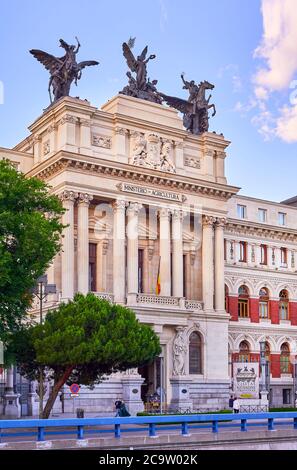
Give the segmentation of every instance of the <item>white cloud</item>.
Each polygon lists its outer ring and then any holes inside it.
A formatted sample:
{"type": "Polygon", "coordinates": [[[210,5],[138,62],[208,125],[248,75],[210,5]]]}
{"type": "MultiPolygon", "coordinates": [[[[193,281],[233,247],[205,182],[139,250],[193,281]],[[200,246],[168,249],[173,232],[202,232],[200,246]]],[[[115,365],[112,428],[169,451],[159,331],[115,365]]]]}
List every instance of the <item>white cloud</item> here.
{"type": "Polygon", "coordinates": [[[265,140],[270,139],[276,136],[287,142],[297,142],[297,104],[291,100],[292,107],[284,106],[276,111],[280,114],[273,115],[267,108],[271,104],[272,94],[287,89],[289,99],[289,88],[297,69],[297,0],[262,0],[263,30],[263,35],[261,43],[254,52],[254,57],[264,61],[253,78],[254,90],[254,96],[257,101],[258,114],[252,118],[252,123],[258,127],[258,131],[264,136],[265,140]]]}

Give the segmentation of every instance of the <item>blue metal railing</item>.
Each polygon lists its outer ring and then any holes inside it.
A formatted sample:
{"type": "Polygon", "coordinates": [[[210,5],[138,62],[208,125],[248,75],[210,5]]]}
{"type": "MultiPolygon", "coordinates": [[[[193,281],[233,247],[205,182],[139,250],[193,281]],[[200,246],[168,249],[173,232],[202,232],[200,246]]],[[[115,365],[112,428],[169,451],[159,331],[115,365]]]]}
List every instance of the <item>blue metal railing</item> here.
{"type": "Polygon", "coordinates": [[[44,441],[46,436],[55,434],[64,436],[68,434],[76,434],[77,439],[84,439],[86,432],[90,433],[101,432],[113,432],[115,438],[121,438],[121,430],[126,432],[141,431],[148,431],[148,434],[151,438],[157,436],[157,428],[164,431],[171,428],[180,429],[181,434],[185,436],[189,434],[189,427],[199,427],[192,424],[207,424],[207,426],[201,426],[201,428],[210,427],[213,433],[218,433],[220,427],[226,427],[231,425],[237,427],[243,432],[247,431],[249,425],[266,425],[269,431],[273,431],[276,424],[292,424],[293,428],[297,430],[297,412],[266,412],[262,413],[215,414],[155,416],[87,418],[77,419],[53,419],[43,420],[39,419],[13,420],[0,420],[0,442],[5,442],[4,437],[14,438],[22,436],[35,436],[38,441],[44,441]],[[6,432],[2,432],[6,430],[18,430],[18,433],[6,432]],[[100,429],[92,430],[88,428],[95,427],[100,429]],[[278,421],[284,419],[288,421],[282,422],[278,421]],[[58,430],[53,431],[53,428],[58,428],[58,430]],[[21,433],[20,430],[26,430],[21,433]]]}

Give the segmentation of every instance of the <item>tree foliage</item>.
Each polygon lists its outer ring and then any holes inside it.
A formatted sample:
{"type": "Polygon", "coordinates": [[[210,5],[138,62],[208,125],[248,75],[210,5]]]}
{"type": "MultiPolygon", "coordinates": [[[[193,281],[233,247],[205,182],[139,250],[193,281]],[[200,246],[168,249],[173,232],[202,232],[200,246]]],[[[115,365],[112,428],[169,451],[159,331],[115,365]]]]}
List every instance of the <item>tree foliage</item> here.
{"type": "Polygon", "coordinates": [[[61,234],[63,229],[60,219],[64,211],[60,201],[55,195],[49,195],[49,187],[37,178],[27,178],[19,172],[7,161],[1,160],[0,165],[0,338],[4,337],[5,332],[14,330],[18,327],[30,304],[31,298],[28,292],[34,285],[38,277],[43,274],[60,247],[61,234]]]}
{"type": "Polygon", "coordinates": [[[158,337],[150,327],[141,323],[137,320],[134,312],[128,308],[100,299],[93,294],[77,294],[73,301],[61,305],[55,310],[50,311],[47,315],[44,323],[28,327],[14,334],[11,340],[10,351],[14,356],[22,375],[30,379],[38,379],[41,364],[47,371],[47,376],[53,380],[54,384],[50,397],[45,407],[43,417],[48,417],[58,393],[65,382],[91,386],[101,381],[103,375],[143,365],[153,360],[161,351],[158,337]]]}

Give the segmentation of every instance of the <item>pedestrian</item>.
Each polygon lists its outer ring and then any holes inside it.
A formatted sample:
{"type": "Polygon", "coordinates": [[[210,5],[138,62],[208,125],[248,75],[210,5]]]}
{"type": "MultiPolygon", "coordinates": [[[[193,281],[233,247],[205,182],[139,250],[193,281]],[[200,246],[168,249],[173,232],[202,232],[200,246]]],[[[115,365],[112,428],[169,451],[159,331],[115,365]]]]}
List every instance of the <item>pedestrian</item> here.
{"type": "Polygon", "coordinates": [[[233,409],[234,398],[232,394],[229,400],[229,408],[233,409]]]}
{"type": "Polygon", "coordinates": [[[236,398],[238,397],[234,397],[233,406],[233,412],[235,413],[239,413],[240,408],[240,404],[238,399],[236,398]]]}
{"type": "Polygon", "coordinates": [[[118,397],[117,400],[115,402],[115,406],[116,412],[115,417],[121,416],[120,412],[122,404],[122,402],[118,397]]]}
{"type": "Polygon", "coordinates": [[[127,417],[131,415],[130,414],[127,409],[125,404],[123,400],[121,403],[119,414],[119,416],[123,417],[127,417]]]}

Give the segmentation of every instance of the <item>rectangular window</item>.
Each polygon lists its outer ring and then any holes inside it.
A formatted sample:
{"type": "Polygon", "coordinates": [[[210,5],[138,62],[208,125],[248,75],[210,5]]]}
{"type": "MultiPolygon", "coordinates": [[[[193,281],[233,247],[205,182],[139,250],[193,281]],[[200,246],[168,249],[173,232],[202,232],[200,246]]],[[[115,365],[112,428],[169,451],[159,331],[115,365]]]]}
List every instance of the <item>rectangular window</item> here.
{"type": "Polygon", "coordinates": [[[138,291],[139,293],[143,293],[144,292],[143,285],[143,265],[144,265],[143,261],[144,255],[144,251],[143,249],[139,249],[138,252],[138,291]]]}
{"type": "Polygon", "coordinates": [[[266,301],[260,301],[259,304],[259,317],[262,319],[267,319],[268,317],[268,302],[266,301]]]}
{"type": "Polygon", "coordinates": [[[89,243],[89,291],[92,292],[96,292],[96,273],[97,253],[97,244],[95,243],[89,243]]]}
{"type": "Polygon", "coordinates": [[[287,265],[287,249],[283,247],[280,249],[281,257],[281,266],[282,266],[286,267],[287,265]]]}
{"type": "Polygon", "coordinates": [[[247,242],[241,241],[239,243],[239,261],[242,262],[246,262],[247,256],[247,242]]]}
{"type": "Polygon", "coordinates": [[[238,204],[237,207],[237,216],[242,219],[246,218],[246,207],[247,206],[238,204]]]}
{"type": "Polygon", "coordinates": [[[278,224],[282,226],[284,226],[286,223],[286,213],[280,212],[278,214],[278,224]]]}
{"type": "Polygon", "coordinates": [[[238,302],[238,316],[241,318],[245,318],[249,317],[248,300],[246,299],[239,299],[238,302]]]}
{"type": "Polygon", "coordinates": [[[260,245],[260,249],[261,259],[260,264],[267,265],[267,245],[262,244],[260,245]]]}
{"type": "Polygon", "coordinates": [[[290,403],[291,405],[291,389],[283,389],[283,404],[289,405],[290,403]]]}
{"type": "Polygon", "coordinates": [[[268,210],[264,209],[259,208],[258,211],[258,215],[259,221],[263,223],[267,221],[267,211],[268,210]]]}

